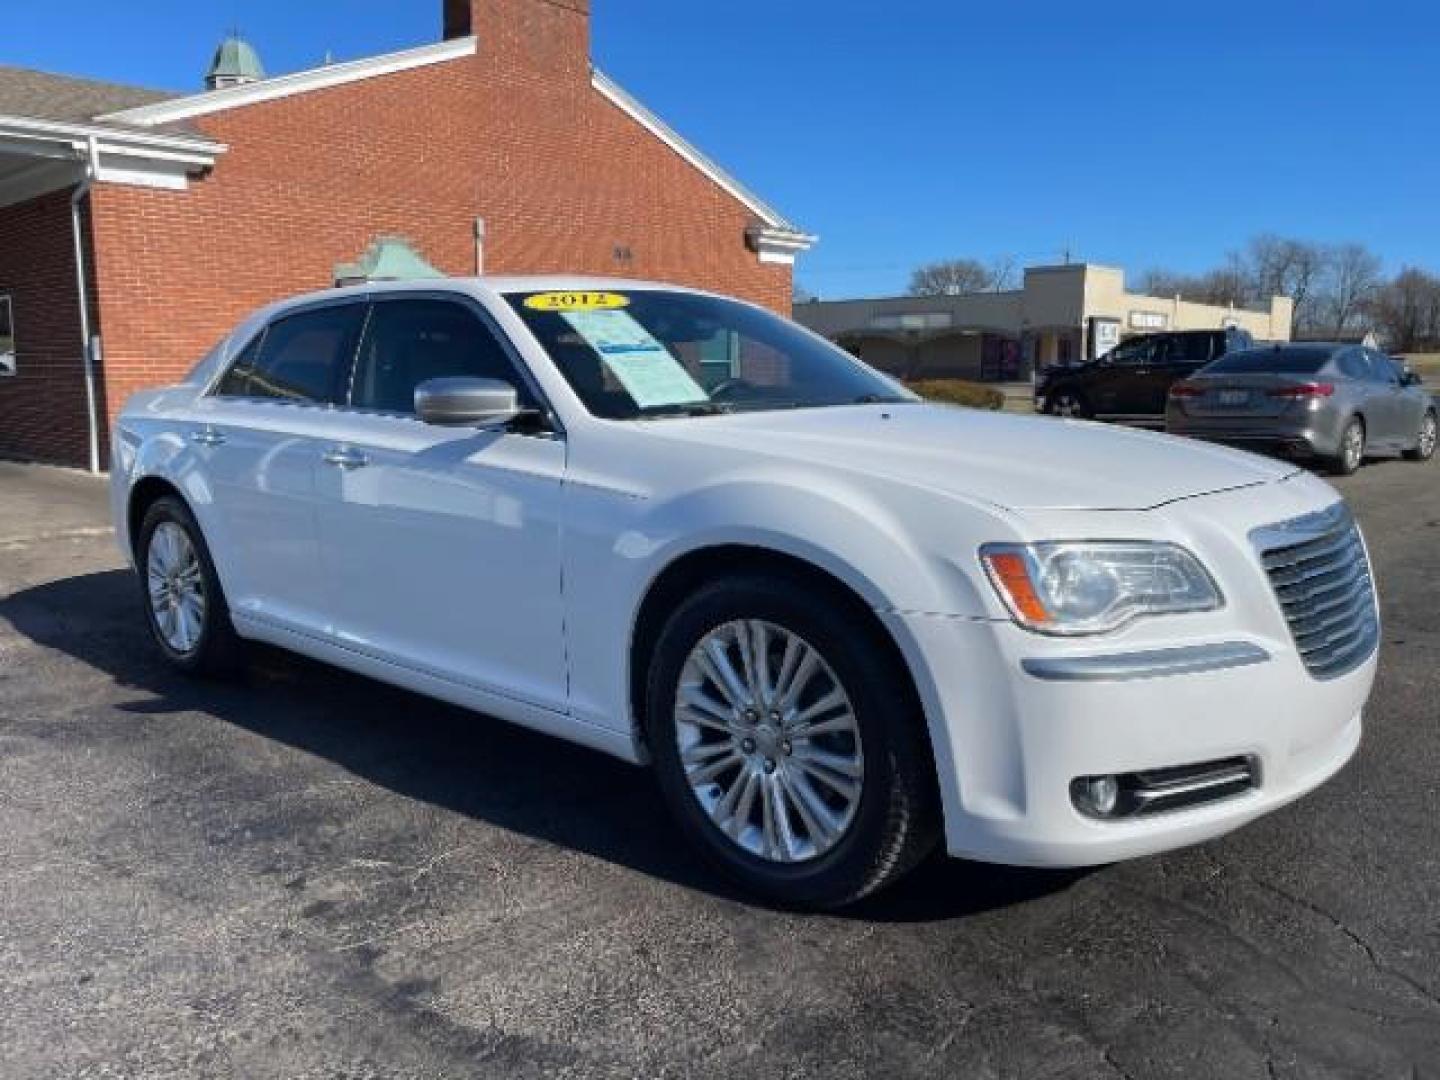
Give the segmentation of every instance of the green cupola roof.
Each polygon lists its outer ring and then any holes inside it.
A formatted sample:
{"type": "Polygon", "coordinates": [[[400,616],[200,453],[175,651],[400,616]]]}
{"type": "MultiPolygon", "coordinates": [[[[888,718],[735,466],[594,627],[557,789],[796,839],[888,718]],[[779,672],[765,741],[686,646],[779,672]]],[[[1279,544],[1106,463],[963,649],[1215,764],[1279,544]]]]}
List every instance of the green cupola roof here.
{"type": "Polygon", "coordinates": [[[207,87],[214,89],[256,82],[265,79],[265,72],[258,55],[253,47],[236,33],[231,33],[217,49],[205,79],[207,87]]]}
{"type": "Polygon", "coordinates": [[[398,281],[440,278],[446,276],[430,264],[402,237],[384,236],[376,239],[355,263],[343,264],[335,266],[335,280],[337,285],[352,285],[378,281],[398,281]]]}

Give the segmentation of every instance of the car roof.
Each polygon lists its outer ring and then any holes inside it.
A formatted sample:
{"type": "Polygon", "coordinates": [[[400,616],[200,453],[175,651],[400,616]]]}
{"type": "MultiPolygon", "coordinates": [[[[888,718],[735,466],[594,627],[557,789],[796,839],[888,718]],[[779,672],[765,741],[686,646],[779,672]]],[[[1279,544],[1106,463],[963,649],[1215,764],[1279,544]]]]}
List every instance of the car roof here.
{"type": "Polygon", "coordinates": [[[714,295],[678,284],[615,277],[557,274],[531,275],[498,275],[471,277],[443,277],[396,281],[376,281],[294,295],[272,303],[259,314],[269,319],[292,308],[314,303],[413,292],[446,292],[503,295],[513,293],[549,291],[615,291],[619,292],[658,291],[682,292],[698,295],[714,295]]]}

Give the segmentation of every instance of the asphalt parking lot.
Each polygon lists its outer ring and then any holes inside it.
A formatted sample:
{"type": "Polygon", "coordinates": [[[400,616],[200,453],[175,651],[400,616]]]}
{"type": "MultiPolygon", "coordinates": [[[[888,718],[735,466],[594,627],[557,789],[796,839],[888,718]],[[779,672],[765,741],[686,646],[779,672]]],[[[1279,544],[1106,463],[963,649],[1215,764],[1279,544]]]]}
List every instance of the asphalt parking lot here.
{"type": "Polygon", "coordinates": [[[402,1078],[478,1076],[1405,1077],[1440,1075],[1440,465],[1383,462],[1342,483],[1370,538],[1385,607],[1384,659],[1361,754],[1318,793],[1228,838],[1183,852],[1078,874],[1007,870],[937,859],[899,888],[841,916],[772,911],[729,893],[679,844],[648,775],[603,757],[280,653],[257,653],[247,682],[214,687],[169,674],[144,636],[133,582],[112,545],[101,483],[74,473],[0,463],[0,1077],[402,1078]]]}

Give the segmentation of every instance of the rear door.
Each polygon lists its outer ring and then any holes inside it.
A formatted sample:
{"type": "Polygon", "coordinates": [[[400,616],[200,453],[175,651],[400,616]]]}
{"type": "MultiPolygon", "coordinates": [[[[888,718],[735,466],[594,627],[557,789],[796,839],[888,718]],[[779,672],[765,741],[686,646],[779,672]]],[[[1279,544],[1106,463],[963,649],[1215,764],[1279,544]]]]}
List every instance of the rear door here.
{"type": "Polygon", "coordinates": [[[338,411],[343,423],[320,453],[317,475],[322,562],[337,643],[360,653],[488,693],[557,711],[566,709],[567,689],[561,604],[560,517],[567,444],[559,430],[485,430],[424,424],[414,414],[414,388],[428,379],[456,376],[502,379],[520,390],[522,404],[538,409],[543,402],[518,357],[479,303],[450,293],[376,296],[354,368],[348,408],[338,411]]]}
{"type": "Polygon", "coordinates": [[[1163,422],[1168,394],[1172,385],[1194,373],[1216,358],[1218,335],[1207,333],[1182,333],[1157,339],[1158,346],[1151,363],[1143,375],[1137,375],[1135,403],[1138,419],[1163,422]]]}
{"type": "Polygon", "coordinates": [[[305,633],[319,633],[325,622],[325,595],[320,574],[313,466],[342,395],[365,312],[364,303],[348,301],[312,306],[280,317],[240,352],[211,394],[197,403],[189,436],[210,492],[210,505],[200,508],[230,605],[234,613],[305,633]]]}

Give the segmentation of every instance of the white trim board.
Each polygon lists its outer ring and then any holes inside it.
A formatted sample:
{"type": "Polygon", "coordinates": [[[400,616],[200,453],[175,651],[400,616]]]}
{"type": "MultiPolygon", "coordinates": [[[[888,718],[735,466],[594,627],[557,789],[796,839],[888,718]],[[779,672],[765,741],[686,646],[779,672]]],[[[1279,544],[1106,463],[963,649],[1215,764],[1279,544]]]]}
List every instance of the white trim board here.
{"type": "Polygon", "coordinates": [[[331,64],[316,68],[130,109],[105,115],[99,120],[148,127],[190,119],[196,117],[405,71],[475,55],[478,47],[476,37],[470,36],[368,58],[331,64]]]}
{"type": "Polygon", "coordinates": [[[798,250],[808,249],[817,239],[805,234],[688,141],[601,71],[595,68],[592,72],[592,84],[597,91],[630,116],[707,177],[757,215],[772,230],[789,234],[806,241],[798,250]]]}

